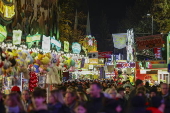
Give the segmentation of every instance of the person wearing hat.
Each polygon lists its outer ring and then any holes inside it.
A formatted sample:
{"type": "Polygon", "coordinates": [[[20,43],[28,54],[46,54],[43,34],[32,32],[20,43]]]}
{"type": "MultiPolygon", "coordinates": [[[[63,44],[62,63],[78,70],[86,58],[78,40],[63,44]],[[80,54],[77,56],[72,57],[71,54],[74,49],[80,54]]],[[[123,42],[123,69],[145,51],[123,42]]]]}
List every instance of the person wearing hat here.
{"type": "Polygon", "coordinates": [[[13,86],[11,89],[11,93],[19,93],[17,94],[21,95],[21,92],[19,87],[17,86],[13,86]]]}
{"type": "Polygon", "coordinates": [[[161,97],[155,96],[151,98],[151,104],[150,102],[151,106],[152,107],[149,107],[146,109],[152,111],[152,113],[164,113],[165,105],[164,101],[161,97]]]}

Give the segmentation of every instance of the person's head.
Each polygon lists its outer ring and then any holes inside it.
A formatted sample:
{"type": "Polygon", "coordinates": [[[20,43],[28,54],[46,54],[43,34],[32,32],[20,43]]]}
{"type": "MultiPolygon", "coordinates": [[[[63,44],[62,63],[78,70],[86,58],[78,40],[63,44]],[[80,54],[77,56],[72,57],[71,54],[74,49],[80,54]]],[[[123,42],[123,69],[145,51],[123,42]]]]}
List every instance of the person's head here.
{"type": "Polygon", "coordinates": [[[150,96],[151,98],[156,96],[157,94],[157,89],[152,88],[150,91],[150,96]]]}
{"type": "Polygon", "coordinates": [[[130,84],[130,80],[128,80],[127,79],[126,84],[130,84]]]}
{"type": "Polygon", "coordinates": [[[59,90],[53,90],[50,92],[49,101],[51,104],[56,104],[58,102],[62,104],[64,104],[64,98],[62,92],[59,90]]]}
{"type": "Polygon", "coordinates": [[[169,87],[168,84],[164,83],[162,83],[161,86],[161,91],[162,95],[166,95],[169,91],[169,87]]]}
{"type": "Polygon", "coordinates": [[[153,97],[151,99],[151,107],[153,107],[157,108],[163,112],[165,108],[165,104],[163,99],[161,97],[157,96],[153,97]]]}
{"type": "Polygon", "coordinates": [[[147,81],[146,80],[145,87],[149,87],[149,82],[147,81]]]}
{"type": "Polygon", "coordinates": [[[76,113],[87,113],[87,109],[86,104],[87,103],[83,102],[79,101],[81,102],[77,102],[75,106],[74,111],[76,113]]]}
{"type": "Polygon", "coordinates": [[[98,83],[92,83],[90,86],[90,96],[94,98],[99,98],[100,96],[100,95],[102,88],[100,84],[98,83]]]}
{"type": "Polygon", "coordinates": [[[140,87],[143,86],[143,81],[139,79],[138,78],[135,82],[136,87],[140,87]]]}
{"type": "Polygon", "coordinates": [[[146,92],[146,88],[144,87],[138,87],[136,93],[137,91],[137,95],[140,96],[145,96],[146,92]]]}
{"type": "Polygon", "coordinates": [[[77,93],[74,91],[70,92],[66,92],[65,99],[65,101],[66,105],[70,105],[74,103],[75,101],[76,103],[77,97],[77,93]]]}
{"type": "Polygon", "coordinates": [[[11,93],[19,93],[17,94],[21,95],[21,92],[19,87],[17,86],[13,86],[11,89],[11,93]]]}
{"type": "Polygon", "coordinates": [[[119,113],[122,111],[122,108],[120,104],[117,100],[113,99],[108,99],[107,101],[106,99],[104,111],[104,112],[108,113],[106,112],[112,113],[116,113],[114,112],[119,113]]]}
{"type": "Polygon", "coordinates": [[[108,92],[108,94],[110,94],[112,99],[116,99],[117,91],[115,88],[110,88],[108,92]]]}
{"type": "Polygon", "coordinates": [[[21,96],[24,101],[28,101],[30,99],[30,95],[28,90],[24,90],[23,92],[22,90],[22,96],[21,96]]]}
{"type": "Polygon", "coordinates": [[[128,86],[126,86],[125,89],[126,94],[129,94],[130,92],[130,87],[128,86]]]}
{"type": "Polygon", "coordinates": [[[117,89],[117,91],[122,97],[126,94],[124,94],[125,89],[122,87],[121,87],[117,89]]]}
{"type": "Polygon", "coordinates": [[[87,101],[88,100],[86,95],[84,94],[86,93],[81,92],[79,92],[77,93],[79,101],[87,101]]]}
{"type": "Polygon", "coordinates": [[[39,106],[44,105],[44,104],[46,100],[46,90],[44,89],[36,89],[38,90],[34,90],[32,94],[32,101],[35,108],[39,106]]]}
{"type": "Polygon", "coordinates": [[[17,93],[11,93],[8,95],[7,96],[5,100],[5,105],[9,107],[14,107],[18,106],[20,109],[20,111],[24,111],[24,109],[21,102],[20,95],[17,93]]]}
{"type": "Polygon", "coordinates": [[[105,81],[103,84],[103,87],[107,87],[107,83],[105,81]]]}

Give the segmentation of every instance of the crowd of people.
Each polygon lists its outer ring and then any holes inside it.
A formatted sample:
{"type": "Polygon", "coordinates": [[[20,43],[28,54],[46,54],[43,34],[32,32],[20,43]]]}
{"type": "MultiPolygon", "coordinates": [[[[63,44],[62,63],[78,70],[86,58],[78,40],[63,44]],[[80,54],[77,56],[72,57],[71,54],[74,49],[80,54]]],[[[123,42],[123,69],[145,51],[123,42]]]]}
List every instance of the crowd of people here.
{"type": "Polygon", "coordinates": [[[94,81],[93,80],[65,82],[60,85],[56,85],[47,98],[47,91],[39,87],[35,88],[33,92],[27,91],[29,90],[20,91],[19,87],[15,86],[11,89],[11,93],[7,95],[0,93],[0,113],[170,113],[170,94],[169,85],[165,83],[160,83],[160,85],[151,87],[147,81],[144,86],[142,79],[136,79],[134,87],[129,80],[117,85],[114,81],[110,80],[106,80],[102,81],[98,80],[94,81]]]}

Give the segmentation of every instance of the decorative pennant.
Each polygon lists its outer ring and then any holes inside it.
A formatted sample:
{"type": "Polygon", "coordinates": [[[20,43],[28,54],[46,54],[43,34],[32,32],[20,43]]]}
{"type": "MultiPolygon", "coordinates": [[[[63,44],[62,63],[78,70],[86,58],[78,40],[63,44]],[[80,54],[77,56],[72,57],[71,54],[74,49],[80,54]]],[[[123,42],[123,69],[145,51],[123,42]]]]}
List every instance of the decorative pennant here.
{"type": "Polygon", "coordinates": [[[81,45],[79,43],[75,42],[72,44],[72,47],[73,53],[78,54],[81,52],[81,45]]]}
{"type": "Polygon", "coordinates": [[[13,45],[21,44],[21,40],[22,32],[21,30],[13,30],[13,45]]]}
{"type": "Polygon", "coordinates": [[[6,39],[7,35],[7,31],[5,26],[0,25],[0,42],[2,42],[6,39]]]}
{"type": "Polygon", "coordinates": [[[50,50],[50,37],[45,37],[47,36],[43,35],[42,46],[42,50],[45,52],[49,52],[50,50]]]}
{"type": "Polygon", "coordinates": [[[26,43],[28,44],[28,48],[31,48],[35,41],[36,43],[37,47],[40,41],[41,37],[41,35],[37,33],[35,35],[31,35],[29,34],[26,38],[26,43]]]}
{"type": "Polygon", "coordinates": [[[69,42],[68,41],[64,41],[64,52],[69,52],[69,42]]]}
{"type": "Polygon", "coordinates": [[[55,45],[57,51],[60,51],[61,47],[61,42],[55,39],[54,35],[52,38],[51,36],[51,44],[53,49],[55,45]]]}

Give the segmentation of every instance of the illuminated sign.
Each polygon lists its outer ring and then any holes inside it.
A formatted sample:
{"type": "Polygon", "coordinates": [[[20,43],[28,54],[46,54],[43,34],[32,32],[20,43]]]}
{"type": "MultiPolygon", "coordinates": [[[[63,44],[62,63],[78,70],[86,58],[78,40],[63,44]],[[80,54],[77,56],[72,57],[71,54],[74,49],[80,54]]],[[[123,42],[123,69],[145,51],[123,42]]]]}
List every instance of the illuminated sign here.
{"type": "Polygon", "coordinates": [[[135,62],[128,63],[122,62],[118,62],[116,65],[117,68],[135,68],[135,62]]]}
{"type": "Polygon", "coordinates": [[[78,54],[81,52],[81,45],[79,43],[75,42],[72,44],[72,47],[73,53],[78,54]]]}
{"type": "Polygon", "coordinates": [[[1,16],[7,19],[11,19],[15,14],[15,10],[14,12],[15,8],[13,4],[10,5],[4,4],[5,3],[1,0],[0,3],[0,12],[1,16]]]}
{"type": "Polygon", "coordinates": [[[21,30],[13,30],[13,43],[14,45],[21,44],[21,40],[22,32],[21,30]]]}

